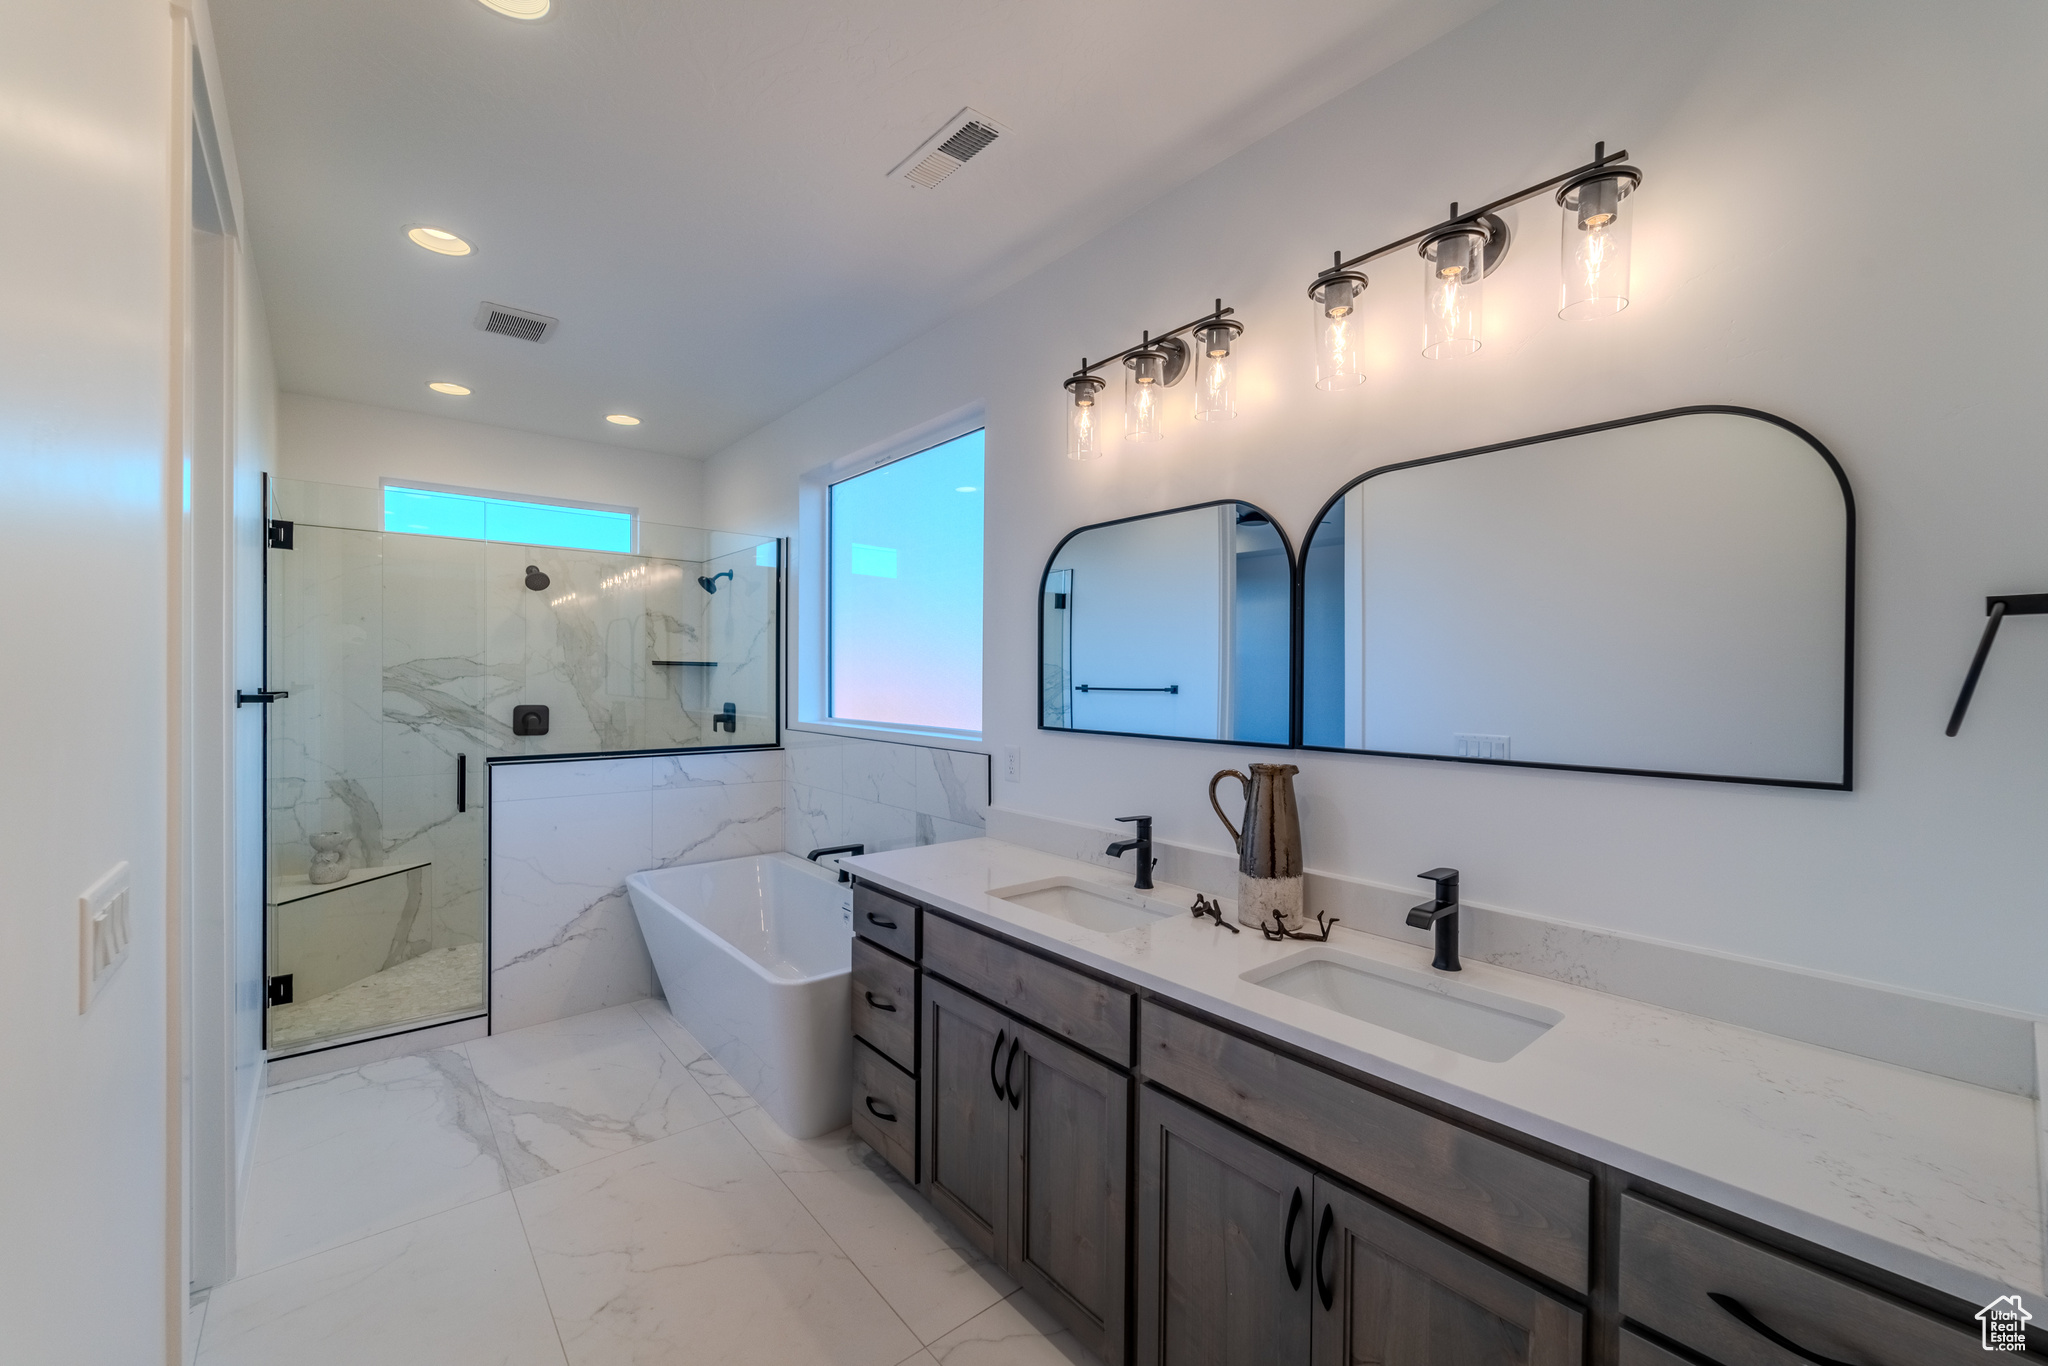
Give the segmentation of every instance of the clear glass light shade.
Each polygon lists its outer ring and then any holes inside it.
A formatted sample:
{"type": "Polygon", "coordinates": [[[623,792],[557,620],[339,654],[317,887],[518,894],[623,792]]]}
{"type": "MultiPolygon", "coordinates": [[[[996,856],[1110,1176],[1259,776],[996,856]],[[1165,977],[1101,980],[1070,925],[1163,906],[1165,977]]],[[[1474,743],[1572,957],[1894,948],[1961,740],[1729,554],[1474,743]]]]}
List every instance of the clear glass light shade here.
{"type": "Polygon", "coordinates": [[[1235,370],[1233,343],[1241,328],[1231,323],[1220,322],[1196,330],[1194,417],[1198,420],[1210,421],[1230,418],[1236,415],[1234,384],[1235,370]]]}
{"type": "Polygon", "coordinates": [[[1156,350],[1141,350],[1125,358],[1125,438],[1134,442],[1153,442],[1163,438],[1162,418],[1165,399],[1165,354],[1156,350]]]}
{"type": "Polygon", "coordinates": [[[1424,261],[1424,320],[1423,355],[1433,359],[1470,355],[1480,349],[1483,318],[1484,251],[1489,237],[1484,229],[1475,227],[1469,231],[1452,231],[1427,242],[1421,248],[1424,261]]]}
{"type": "Polygon", "coordinates": [[[1066,387],[1070,395],[1068,410],[1068,458],[1075,460],[1091,460],[1103,456],[1101,424],[1102,408],[1097,399],[1106,382],[1093,376],[1085,376],[1068,381],[1066,387]]]}
{"type": "Polygon", "coordinates": [[[1630,201],[1637,182],[1632,174],[1599,177],[1569,187],[1557,196],[1562,207],[1560,318],[1573,320],[1605,317],[1626,308],[1629,301],[1630,269],[1630,201]]]}
{"type": "Polygon", "coordinates": [[[1316,350],[1316,387],[1333,391],[1354,388],[1366,382],[1360,354],[1362,297],[1368,283],[1365,276],[1344,272],[1319,280],[1308,290],[1314,311],[1316,350]]]}

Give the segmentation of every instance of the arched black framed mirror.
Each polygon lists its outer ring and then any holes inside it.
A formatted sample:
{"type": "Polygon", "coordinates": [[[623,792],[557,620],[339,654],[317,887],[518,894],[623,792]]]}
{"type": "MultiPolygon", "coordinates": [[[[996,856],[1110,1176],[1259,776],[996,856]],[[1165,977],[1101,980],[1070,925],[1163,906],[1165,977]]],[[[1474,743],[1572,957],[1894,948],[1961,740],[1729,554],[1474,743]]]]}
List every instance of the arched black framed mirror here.
{"type": "Polygon", "coordinates": [[[1853,497],[1843,468],[1817,439],[1788,421],[1747,408],[1711,406],[1668,410],[1375,469],[1346,485],[1321,511],[1302,552],[1298,704],[1303,746],[1393,756],[1845,790],[1852,786],[1855,519],[1853,497]]]}
{"type": "Polygon", "coordinates": [[[1048,558],[1040,599],[1040,729],[1284,746],[1290,744],[1294,556],[1287,536],[1264,510],[1242,501],[1222,500],[1081,527],[1067,534],[1048,558]]]}

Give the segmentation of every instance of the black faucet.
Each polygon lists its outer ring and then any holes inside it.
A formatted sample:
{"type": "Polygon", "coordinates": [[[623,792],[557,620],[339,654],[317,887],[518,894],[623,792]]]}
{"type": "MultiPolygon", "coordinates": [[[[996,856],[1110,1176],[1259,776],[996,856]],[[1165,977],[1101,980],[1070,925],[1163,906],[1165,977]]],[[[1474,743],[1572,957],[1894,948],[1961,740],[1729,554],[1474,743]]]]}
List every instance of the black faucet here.
{"type": "Polygon", "coordinates": [[[1120,858],[1124,853],[1136,849],[1138,857],[1138,866],[1134,888],[1142,890],[1154,889],[1154,884],[1150,875],[1156,862],[1152,853],[1152,816],[1133,816],[1116,818],[1121,823],[1136,823],[1136,839],[1111,843],[1106,850],[1107,855],[1120,858]]]}
{"type": "MultiPolygon", "coordinates": [[[[823,856],[835,854],[849,854],[856,856],[864,855],[864,845],[859,843],[814,849],[804,856],[809,861],[819,861],[823,856]]],[[[851,881],[851,875],[844,867],[837,865],[838,881],[844,883],[851,881]]]]}
{"type": "Polygon", "coordinates": [[[1459,909],[1459,873],[1457,869],[1441,867],[1417,875],[1436,884],[1435,902],[1416,906],[1409,911],[1405,922],[1412,928],[1434,928],[1435,955],[1432,966],[1443,971],[1460,971],[1458,917],[1459,909]]]}

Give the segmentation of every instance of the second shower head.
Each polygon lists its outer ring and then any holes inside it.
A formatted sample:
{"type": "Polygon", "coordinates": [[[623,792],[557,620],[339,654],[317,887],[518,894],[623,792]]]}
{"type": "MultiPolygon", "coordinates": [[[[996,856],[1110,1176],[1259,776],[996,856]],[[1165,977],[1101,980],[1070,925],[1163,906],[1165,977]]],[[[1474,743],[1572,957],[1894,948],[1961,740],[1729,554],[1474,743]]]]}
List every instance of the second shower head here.
{"type": "Polygon", "coordinates": [[[729,580],[733,578],[733,571],[727,570],[711,576],[700,576],[697,581],[706,593],[716,594],[718,581],[722,579],[729,580]]]}

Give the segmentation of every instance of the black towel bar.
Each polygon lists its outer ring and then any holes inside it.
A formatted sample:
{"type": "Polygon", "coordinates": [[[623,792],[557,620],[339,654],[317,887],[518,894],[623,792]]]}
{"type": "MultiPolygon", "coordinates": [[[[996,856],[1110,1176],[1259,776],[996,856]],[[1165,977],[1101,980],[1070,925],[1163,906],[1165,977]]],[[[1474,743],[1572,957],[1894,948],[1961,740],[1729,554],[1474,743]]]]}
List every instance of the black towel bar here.
{"type": "Polygon", "coordinates": [[[1945,733],[1951,738],[1957,735],[1973,696],[1982,671],[2003,620],[2006,616],[2048,614],[2048,593],[2006,594],[1986,597],[1987,623],[1967,672],[1945,733]]]}

